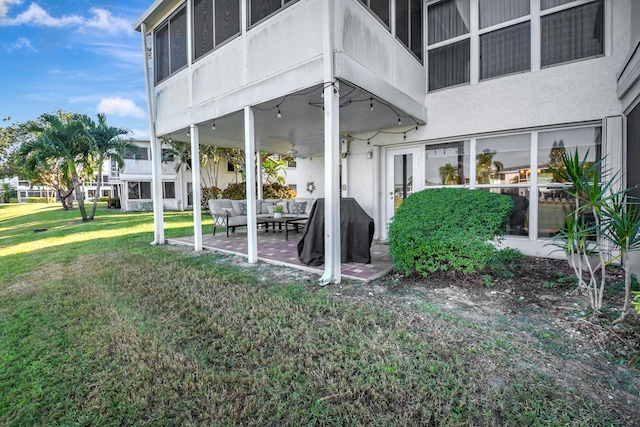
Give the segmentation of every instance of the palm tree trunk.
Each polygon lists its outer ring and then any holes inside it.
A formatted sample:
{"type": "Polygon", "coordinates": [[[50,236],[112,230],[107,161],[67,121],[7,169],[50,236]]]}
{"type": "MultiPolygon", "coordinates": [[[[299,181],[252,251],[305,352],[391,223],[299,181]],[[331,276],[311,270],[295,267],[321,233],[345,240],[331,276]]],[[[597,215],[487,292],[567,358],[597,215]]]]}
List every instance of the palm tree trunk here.
{"type": "Polygon", "coordinates": [[[96,190],[96,192],[92,206],[91,213],[88,219],[89,221],[93,221],[97,207],[98,200],[99,198],[102,181],[102,165],[104,161],[104,160],[103,156],[100,156],[98,162],[100,169],[98,176],[96,190]]]}

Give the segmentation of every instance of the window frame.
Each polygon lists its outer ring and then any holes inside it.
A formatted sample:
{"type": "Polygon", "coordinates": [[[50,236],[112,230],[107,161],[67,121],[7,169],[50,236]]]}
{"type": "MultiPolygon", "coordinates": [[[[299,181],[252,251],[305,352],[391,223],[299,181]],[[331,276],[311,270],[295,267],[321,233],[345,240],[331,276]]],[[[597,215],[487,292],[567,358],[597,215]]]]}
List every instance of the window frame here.
{"type": "Polygon", "coordinates": [[[153,195],[150,181],[128,181],[127,186],[127,196],[128,200],[152,200],[153,195]],[[144,183],[149,185],[149,192],[151,197],[147,198],[143,198],[142,195],[142,185],[140,185],[144,183]],[[136,184],[138,193],[138,197],[131,197],[131,184],[136,184]]]}
{"type": "Polygon", "coordinates": [[[192,62],[195,63],[206,57],[218,49],[236,39],[242,35],[242,11],[241,0],[233,0],[237,3],[238,9],[238,32],[219,43],[216,41],[216,0],[202,0],[210,3],[211,9],[211,18],[212,48],[204,52],[198,57],[196,53],[195,32],[196,27],[195,22],[196,22],[195,9],[195,0],[190,0],[192,13],[191,19],[192,27],[191,35],[192,41],[192,62]]]}
{"type": "Polygon", "coordinates": [[[251,29],[259,25],[282,11],[293,4],[294,4],[300,0],[280,0],[280,6],[275,10],[269,14],[263,17],[259,20],[252,23],[251,10],[252,0],[247,0],[247,30],[251,29]]]}
{"type": "Polygon", "coordinates": [[[189,45],[188,39],[193,36],[187,31],[188,25],[185,26],[185,49],[187,58],[184,64],[172,72],[171,35],[171,21],[179,14],[183,11],[186,15],[185,18],[186,25],[191,17],[188,16],[187,1],[184,1],[164,20],[157,26],[152,31],[154,67],[154,83],[157,85],[165,81],[172,76],[180,72],[188,67],[190,62],[188,45],[189,45]],[[168,74],[159,79],[157,74],[158,62],[157,33],[166,27],[168,35],[167,37],[168,67],[168,74]]]}
{"type": "Polygon", "coordinates": [[[539,1],[530,0],[529,14],[492,25],[480,29],[480,1],[469,0],[470,10],[470,16],[476,16],[475,22],[470,22],[468,33],[463,34],[433,43],[429,43],[429,7],[450,0],[429,0],[423,5],[426,9],[424,19],[426,26],[425,30],[424,63],[427,70],[427,89],[429,93],[470,84],[474,85],[485,81],[527,72],[533,72],[552,67],[564,65],[575,62],[608,56],[608,41],[611,36],[608,20],[609,8],[609,0],[569,0],[562,4],[543,10],[539,1]],[[602,53],[597,55],[584,57],[542,66],[542,22],[545,16],[590,4],[602,1],[602,53]],[[520,24],[525,22],[530,22],[530,68],[483,78],[481,74],[481,37],[486,34],[520,24]],[[430,78],[430,51],[468,39],[470,44],[470,77],[468,82],[432,89],[429,84],[430,78]]]}

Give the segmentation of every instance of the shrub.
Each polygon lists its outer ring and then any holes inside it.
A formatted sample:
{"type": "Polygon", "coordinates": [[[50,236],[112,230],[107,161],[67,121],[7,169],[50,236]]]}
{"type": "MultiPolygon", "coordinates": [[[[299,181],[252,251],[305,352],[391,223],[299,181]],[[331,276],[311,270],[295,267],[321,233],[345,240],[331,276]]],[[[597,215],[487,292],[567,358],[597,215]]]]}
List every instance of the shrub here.
{"type": "Polygon", "coordinates": [[[490,241],[503,234],[503,227],[508,221],[513,205],[510,197],[486,191],[455,188],[444,188],[420,191],[405,199],[398,209],[389,230],[390,253],[394,261],[396,270],[405,274],[418,273],[425,277],[436,271],[453,270],[468,273],[482,269],[494,256],[496,250],[490,241]]]}
{"type": "Polygon", "coordinates": [[[18,203],[18,199],[16,198],[10,198],[9,201],[9,203],[18,203]]]}
{"type": "Polygon", "coordinates": [[[111,208],[120,209],[121,207],[121,203],[119,197],[114,197],[110,199],[108,207],[111,208]]]}
{"type": "Polygon", "coordinates": [[[263,199],[292,199],[296,197],[296,192],[291,189],[287,186],[275,182],[273,183],[269,183],[263,184],[263,199]]]}
{"type": "Polygon", "coordinates": [[[208,202],[210,199],[214,199],[218,198],[218,196],[222,194],[222,190],[214,185],[210,187],[201,187],[201,207],[203,211],[208,211],[209,207],[208,202]]]}
{"type": "MultiPolygon", "coordinates": [[[[290,199],[295,198],[296,192],[284,185],[277,183],[267,183],[263,185],[263,199],[290,199]]],[[[246,182],[231,184],[222,192],[222,198],[237,200],[245,200],[246,196],[246,182]]]]}
{"type": "Polygon", "coordinates": [[[25,199],[27,203],[55,203],[55,199],[50,197],[29,197],[25,199]]]}
{"type": "Polygon", "coordinates": [[[236,200],[246,200],[246,185],[245,181],[240,183],[235,183],[229,184],[227,188],[222,191],[222,198],[236,200]]]}
{"type": "Polygon", "coordinates": [[[110,198],[109,196],[101,196],[103,197],[99,197],[98,200],[100,202],[108,202],[110,198]]]}

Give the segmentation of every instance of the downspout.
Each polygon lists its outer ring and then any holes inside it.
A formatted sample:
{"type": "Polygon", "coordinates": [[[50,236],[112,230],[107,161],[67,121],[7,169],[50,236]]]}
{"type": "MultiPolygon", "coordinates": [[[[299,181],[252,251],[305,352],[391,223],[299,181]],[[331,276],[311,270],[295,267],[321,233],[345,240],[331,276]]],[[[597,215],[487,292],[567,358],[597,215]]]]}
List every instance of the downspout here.
{"type": "Polygon", "coordinates": [[[163,216],[163,206],[162,201],[160,161],[161,151],[158,147],[160,144],[156,137],[154,120],[155,116],[154,105],[152,101],[152,91],[150,77],[150,71],[147,40],[147,28],[145,23],[141,23],[141,29],[144,60],[144,71],[147,96],[149,130],[152,162],[152,188],[154,221],[154,239],[150,245],[161,245],[165,243],[163,216]]]}

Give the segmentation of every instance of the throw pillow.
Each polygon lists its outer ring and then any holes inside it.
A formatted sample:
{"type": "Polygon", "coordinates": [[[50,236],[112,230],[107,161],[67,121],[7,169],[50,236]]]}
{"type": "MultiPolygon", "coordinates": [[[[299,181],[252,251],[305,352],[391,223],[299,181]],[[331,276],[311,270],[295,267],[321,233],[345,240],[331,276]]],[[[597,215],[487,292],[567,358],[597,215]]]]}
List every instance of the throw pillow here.
{"type": "Polygon", "coordinates": [[[269,202],[263,202],[261,203],[260,212],[262,214],[267,214],[267,213],[271,214],[273,213],[272,209],[270,212],[269,210],[270,206],[271,208],[273,207],[273,203],[269,202]]]}
{"type": "Polygon", "coordinates": [[[247,215],[247,204],[245,203],[240,203],[240,215],[247,215]]]}
{"type": "Polygon", "coordinates": [[[304,214],[306,209],[306,202],[295,202],[293,206],[292,214],[298,214],[296,215],[303,214],[304,214]]]}
{"type": "Polygon", "coordinates": [[[281,201],[283,202],[278,202],[277,205],[283,206],[283,213],[285,214],[289,214],[288,205],[287,201],[281,201]]]}

